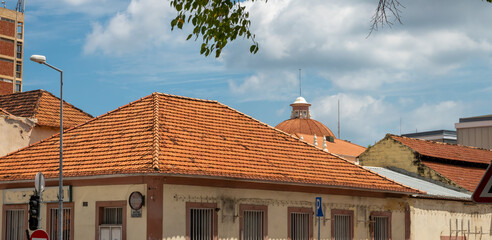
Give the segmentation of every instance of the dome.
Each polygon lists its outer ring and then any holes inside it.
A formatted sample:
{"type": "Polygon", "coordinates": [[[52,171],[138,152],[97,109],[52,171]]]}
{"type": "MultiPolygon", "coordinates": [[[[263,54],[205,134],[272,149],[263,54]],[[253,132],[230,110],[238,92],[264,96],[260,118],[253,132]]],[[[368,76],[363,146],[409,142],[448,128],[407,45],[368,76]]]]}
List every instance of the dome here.
{"type": "Polygon", "coordinates": [[[296,99],[293,103],[293,104],[297,104],[301,103],[303,104],[307,104],[307,101],[301,96],[297,98],[296,99]]]}
{"type": "Polygon", "coordinates": [[[326,136],[330,136],[335,137],[330,129],[320,122],[313,119],[306,119],[297,118],[293,119],[285,120],[275,127],[287,133],[292,134],[311,135],[315,135],[319,137],[326,136]]]}

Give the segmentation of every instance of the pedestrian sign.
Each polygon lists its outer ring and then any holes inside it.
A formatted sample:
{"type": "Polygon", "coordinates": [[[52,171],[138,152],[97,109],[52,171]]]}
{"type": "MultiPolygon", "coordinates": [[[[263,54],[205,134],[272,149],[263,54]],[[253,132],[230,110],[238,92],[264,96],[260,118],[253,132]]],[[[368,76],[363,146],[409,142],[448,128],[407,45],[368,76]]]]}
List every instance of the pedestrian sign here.
{"type": "Polygon", "coordinates": [[[322,206],[322,198],[320,197],[316,197],[316,217],[321,217],[325,216],[323,215],[322,206]]]}

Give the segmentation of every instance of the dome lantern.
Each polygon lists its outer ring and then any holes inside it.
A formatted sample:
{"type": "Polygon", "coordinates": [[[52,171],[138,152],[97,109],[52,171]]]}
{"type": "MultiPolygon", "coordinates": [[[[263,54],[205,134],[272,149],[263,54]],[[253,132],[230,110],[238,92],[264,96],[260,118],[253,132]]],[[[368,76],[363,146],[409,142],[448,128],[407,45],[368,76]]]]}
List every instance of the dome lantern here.
{"type": "Polygon", "coordinates": [[[310,117],[309,107],[312,106],[301,96],[300,96],[291,104],[289,105],[292,106],[291,119],[310,119],[311,115],[310,117]]]}

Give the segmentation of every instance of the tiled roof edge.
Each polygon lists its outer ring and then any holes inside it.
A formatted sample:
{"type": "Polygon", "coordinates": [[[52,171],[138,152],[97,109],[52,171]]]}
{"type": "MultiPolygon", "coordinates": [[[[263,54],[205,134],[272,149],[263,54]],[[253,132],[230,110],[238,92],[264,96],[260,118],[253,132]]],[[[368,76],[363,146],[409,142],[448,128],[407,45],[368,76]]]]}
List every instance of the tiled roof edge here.
{"type": "Polygon", "coordinates": [[[466,148],[471,149],[488,151],[492,152],[492,149],[478,148],[479,147],[468,146],[464,145],[447,143],[443,142],[439,142],[428,140],[419,139],[406,137],[404,136],[398,136],[393,134],[389,134],[388,132],[387,136],[388,135],[395,140],[398,141],[392,137],[399,137],[414,140],[426,142],[432,144],[436,144],[453,146],[457,146],[466,148]]]}
{"type": "Polygon", "coordinates": [[[152,167],[153,169],[158,171],[159,169],[159,149],[160,151],[159,142],[160,131],[159,124],[160,124],[159,117],[159,98],[157,94],[158,93],[153,93],[152,96],[153,100],[152,104],[153,110],[153,144],[152,163],[152,167]]]}
{"type": "MultiPolygon", "coordinates": [[[[97,117],[95,117],[91,119],[86,122],[76,126],[63,130],[63,133],[83,126],[108,115],[119,110],[130,106],[137,102],[149,97],[151,95],[147,96],[146,96],[134,101],[122,106],[108,112],[97,117]]],[[[60,135],[60,133],[56,133],[56,134],[29,145],[25,147],[19,149],[6,155],[0,157],[0,159],[14,154],[22,150],[31,146],[36,145],[49,140],[60,135]]],[[[39,90],[34,90],[37,91],[39,90]]]]}
{"type": "MultiPolygon", "coordinates": [[[[68,102],[67,103],[64,99],[63,102],[64,103],[65,103],[71,107],[82,113],[91,118],[95,118],[92,115],[76,107],[68,102]]],[[[48,91],[40,89],[39,91],[43,92],[41,93],[46,93],[52,96],[53,97],[57,98],[59,100],[61,99],[57,97],[53,94],[48,91]]],[[[36,106],[36,113],[37,115],[37,110],[41,96],[40,97],[36,106]]]]}
{"type": "Polygon", "coordinates": [[[3,113],[9,116],[12,116],[12,114],[5,110],[6,109],[0,108],[0,113],[3,113]]]}
{"type": "Polygon", "coordinates": [[[322,150],[329,153],[341,159],[358,167],[361,169],[368,171],[383,178],[384,179],[392,182],[400,186],[419,192],[419,194],[425,193],[426,195],[426,192],[407,186],[398,182],[388,178],[376,172],[366,168],[358,164],[356,164],[350,161],[339,155],[334,153],[328,152],[328,150],[322,150]]]}

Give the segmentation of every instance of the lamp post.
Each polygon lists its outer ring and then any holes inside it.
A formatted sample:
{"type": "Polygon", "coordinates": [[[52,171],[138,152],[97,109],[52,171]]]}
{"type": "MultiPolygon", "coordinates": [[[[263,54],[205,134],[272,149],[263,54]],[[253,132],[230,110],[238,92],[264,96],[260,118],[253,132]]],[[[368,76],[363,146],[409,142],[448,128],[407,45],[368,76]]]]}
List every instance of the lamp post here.
{"type": "Polygon", "coordinates": [[[32,55],[30,58],[31,61],[36,62],[40,64],[43,64],[59,72],[60,74],[60,135],[59,158],[59,190],[58,197],[59,201],[58,218],[58,240],[63,240],[63,71],[47,63],[46,62],[46,57],[41,55],[32,55]]]}

